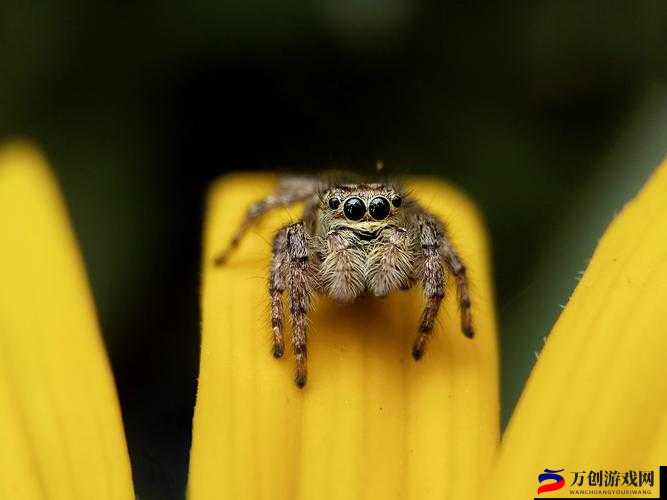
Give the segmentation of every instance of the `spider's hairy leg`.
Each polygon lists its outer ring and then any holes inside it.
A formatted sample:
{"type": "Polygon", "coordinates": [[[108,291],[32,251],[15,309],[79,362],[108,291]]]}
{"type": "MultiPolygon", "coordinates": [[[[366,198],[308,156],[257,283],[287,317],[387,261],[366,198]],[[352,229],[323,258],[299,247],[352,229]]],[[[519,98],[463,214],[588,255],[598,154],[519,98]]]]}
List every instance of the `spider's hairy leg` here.
{"type": "Polygon", "coordinates": [[[423,355],[434,325],[444,294],[445,277],[443,265],[443,260],[440,250],[443,233],[439,223],[433,217],[419,217],[419,240],[421,248],[423,261],[422,270],[422,284],[426,301],[420,320],[417,338],[413,346],[412,353],[415,360],[419,360],[423,355]]]}
{"type": "Polygon", "coordinates": [[[279,197],[275,195],[270,195],[262,200],[255,202],[247,208],[243,221],[237,229],[228,245],[215,257],[214,262],[215,266],[222,266],[226,261],[233,251],[237,248],[245,234],[252,225],[254,221],[272,209],[283,205],[279,197]]]}
{"type": "Polygon", "coordinates": [[[306,366],[307,354],[307,320],[313,288],[312,272],[308,249],[308,243],[303,222],[288,226],[287,231],[288,277],[288,287],[290,303],[290,315],[292,326],[292,341],[296,364],[295,382],[300,389],[305,386],[307,379],[307,370],[306,366]]]}
{"type": "Polygon", "coordinates": [[[274,357],[279,358],[283,356],[284,352],[283,319],[283,307],[282,296],[286,286],[287,251],[286,247],[287,233],[288,227],[282,227],[273,238],[271,263],[269,277],[269,292],[271,304],[271,319],[273,346],[273,353],[274,357]]]}
{"type": "Polygon", "coordinates": [[[466,268],[451,242],[446,235],[443,237],[442,252],[448,267],[451,271],[455,278],[457,283],[457,292],[461,317],[461,328],[464,335],[469,338],[474,338],[474,330],[472,324],[471,302],[469,292],[469,284],[466,272],[466,268]]]}
{"type": "Polygon", "coordinates": [[[215,266],[222,266],[227,260],[233,251],[237,248],[245,234],[257,219],[273,209],[286,206],[306,199],[316,193],[319,188],[319,183],[316,179],[305,177],[287,177],[280,180],[278,185],[275,191],[267,197],[252,204],[248,207],[243,220],[235,232],[230,242],[226,248],[215,257],[214,262],[215,266]]]}

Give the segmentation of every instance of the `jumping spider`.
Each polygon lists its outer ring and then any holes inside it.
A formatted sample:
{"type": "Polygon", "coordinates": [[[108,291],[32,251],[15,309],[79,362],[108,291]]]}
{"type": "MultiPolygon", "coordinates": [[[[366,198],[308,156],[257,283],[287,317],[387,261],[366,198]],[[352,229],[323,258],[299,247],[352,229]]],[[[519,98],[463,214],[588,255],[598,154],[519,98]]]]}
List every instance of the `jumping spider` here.
{"type": "Polygon", "coordinates": [[[382,297],[397,289],[406,290],[421,282],[426,302],[419,322],[417,338],[412,349],[413,358],[418,361],[423,355],[444,295],[446,274],[449,270],[456,279],[463,334],[471,339],[474,335],[466,269],[449,238],[444,224],[412,198],[396,183],[321,184],[316,178],[291,177],[280,180],[276,189],[271,195],[251,205],[228,247],[215,260],[215,265],[223,265],[254,221],[270,210],[306,200],[302,221],[283,226],[274,236],[269,277],[269,287],[274,357],[281,358],[284,352],[282,295],[286,288],[289,294],[293,349],[296,361],[296,385],[301,388],[306,384],[307,332],[307,318],[313,293],[325,294],[340,302],[349,302],[364,293],[382,297]]]}

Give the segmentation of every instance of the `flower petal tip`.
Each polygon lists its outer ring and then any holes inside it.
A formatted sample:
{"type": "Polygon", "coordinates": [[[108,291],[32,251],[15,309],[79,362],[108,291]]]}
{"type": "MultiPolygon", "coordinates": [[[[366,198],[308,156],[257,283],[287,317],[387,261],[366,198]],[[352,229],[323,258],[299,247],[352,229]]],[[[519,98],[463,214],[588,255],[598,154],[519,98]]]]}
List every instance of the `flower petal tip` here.
{"type": "Polygon", "coordinates": [[[210,192],[205,234],[202,304],[203,328],[199,386],[195,414],[188,490],[190,499],[215,498],[223,491],[230,498],[304,499],[309,498],[472,498],[492,460],[498,440],[499,410],[495,320],[486,235],[478,213],[468,198],[447,184],[419,178],[410,179],[409,187],[419,199],[449,223],[449,228],[469,267],[475,324],[478,334],[472,342],[461,334],[453,283],[449,283],[447,299],[426,357],[415,364],[410,355],[423,302],[419,290],[393,294],[383,300],[364,298],[343,306],[320,298],[312,315],[308,354],[308,384],[299,391],[306,377],[293,379],[294,359],[289,351],[280,361],[271,357],[266,277],[272,236],[281,225],[300,218],[300,206],[277,210],[252,229],[223,268],[210,264],[231,235],[250,203],[270,193],[276,177],[254,173],[228,176],[216,182],[210,192]]]}

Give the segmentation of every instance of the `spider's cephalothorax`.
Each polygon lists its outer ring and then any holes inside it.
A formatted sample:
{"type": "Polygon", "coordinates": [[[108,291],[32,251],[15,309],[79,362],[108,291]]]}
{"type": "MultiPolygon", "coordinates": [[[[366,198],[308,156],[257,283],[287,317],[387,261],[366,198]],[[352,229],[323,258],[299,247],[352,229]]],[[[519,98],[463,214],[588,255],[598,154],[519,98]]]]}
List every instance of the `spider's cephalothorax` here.
{"type": "Polygon", "coordinates": [[[444,294],[445,275],[449,270],[456,279],[461,315],[461,328],[466,337],[473,337],[468,284],[465,267],[449,239],[443,224],[393,183],[337,184],[324,186],[316,179],[300,177],[283,179],[273,194],[249,207],[245,218],[229,246],[214,262],[221,266],[253,221],[271,209],[306,200],[302,221],[282,227],[274,236],[269,279],[274,357],[282,357],[284,349],[282,295],[288,291],[294,353],[296,360],[296,383],[300,388],[306,384],[307,318],[313,293],[323,293],[340,302],[349,302],[363,293],[382,297],[397,289],[408,289],[420,282],[424,291],[426,303],[422,313],[412,353],[416,361],[422,357],[444,294]]]}

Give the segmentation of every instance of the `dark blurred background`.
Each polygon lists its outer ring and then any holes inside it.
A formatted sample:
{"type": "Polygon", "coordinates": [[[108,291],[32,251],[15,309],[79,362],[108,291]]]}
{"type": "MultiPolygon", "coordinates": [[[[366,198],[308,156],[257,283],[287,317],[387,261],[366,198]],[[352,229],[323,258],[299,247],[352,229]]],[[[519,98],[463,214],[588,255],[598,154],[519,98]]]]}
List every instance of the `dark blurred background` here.
{"type": "Polygon", "coordinates": [[[501,339],[503,424],[508,418],[543,341],[574,286],[606,224],[640,186],[667,150],[667,4],[663,1],[499,1],[477,2],[389,0],[262,1],[258,0],[167,2],[147,1],[3,0],[0,5],[0,139],[22,134],[35,138],[44,148],[61,180],[86,260],[118,386],[138,495],[143,499],[183,498],[198,361],[198,293],[200,238],[205,190],[213,178],[230,170],[340,166],[366,170],[382,159],[390,173],[431,173],[456,182],[477,200],[485,215],[492,240],[501,339]]]}

